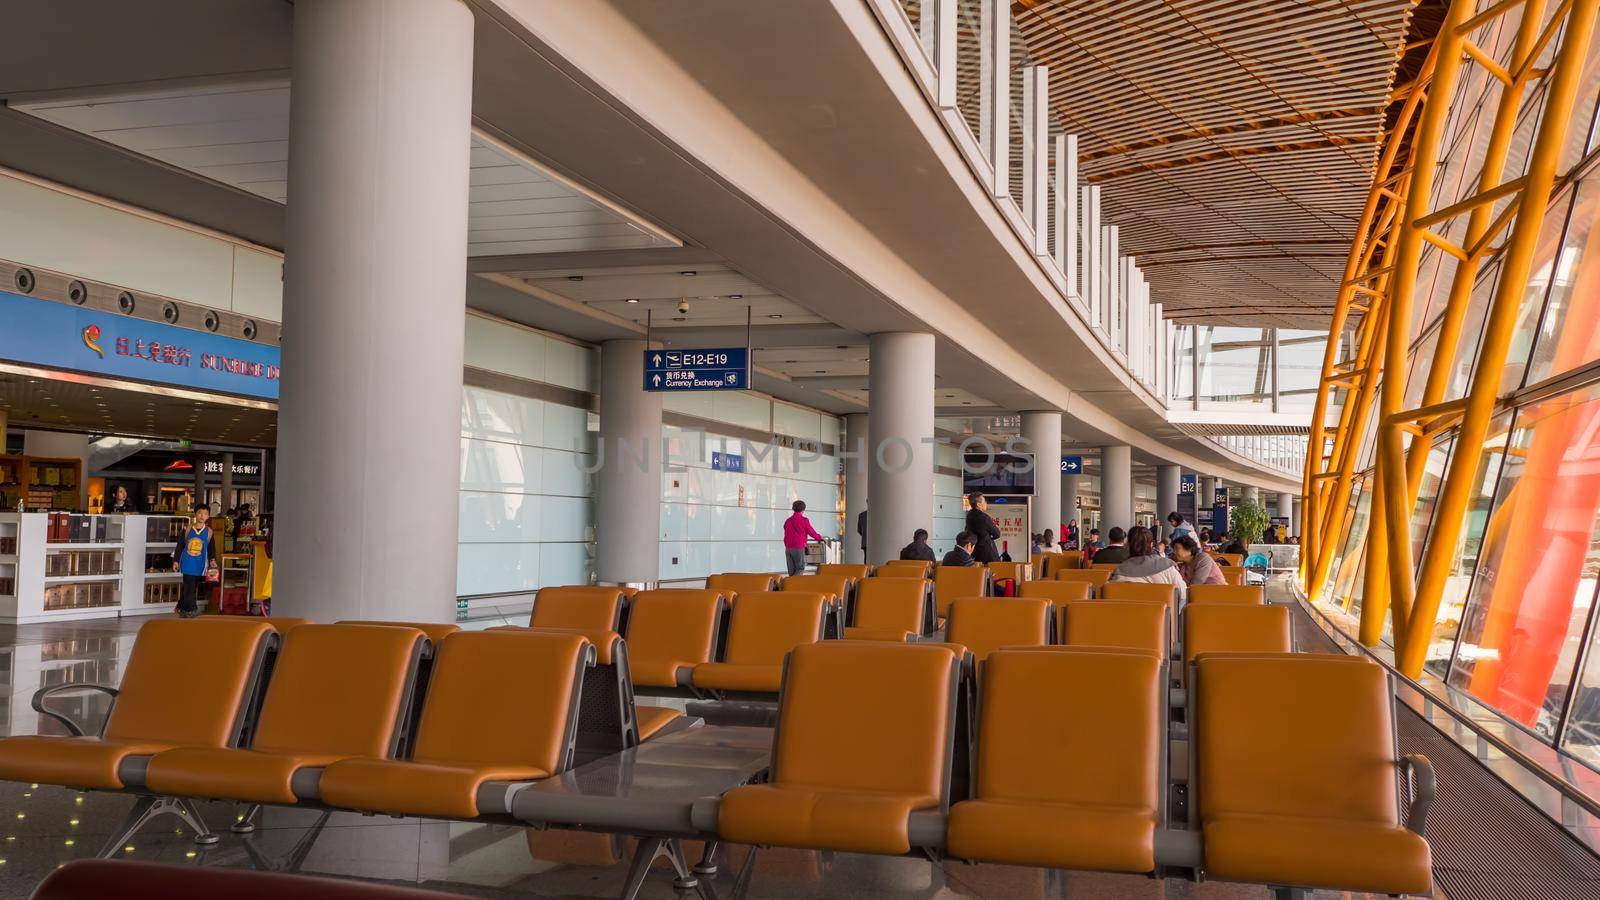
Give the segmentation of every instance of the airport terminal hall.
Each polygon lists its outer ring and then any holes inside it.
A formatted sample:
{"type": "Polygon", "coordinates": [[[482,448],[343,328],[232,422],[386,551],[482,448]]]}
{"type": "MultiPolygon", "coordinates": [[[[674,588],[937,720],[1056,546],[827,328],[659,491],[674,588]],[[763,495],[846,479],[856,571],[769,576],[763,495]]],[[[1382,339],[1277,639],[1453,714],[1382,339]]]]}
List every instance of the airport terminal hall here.
{"type": "Polygon", "coordinates": [[[0,727],[0,900],[1384,900],[1600,900],[1600,0],[0,0],[0,727]]]}

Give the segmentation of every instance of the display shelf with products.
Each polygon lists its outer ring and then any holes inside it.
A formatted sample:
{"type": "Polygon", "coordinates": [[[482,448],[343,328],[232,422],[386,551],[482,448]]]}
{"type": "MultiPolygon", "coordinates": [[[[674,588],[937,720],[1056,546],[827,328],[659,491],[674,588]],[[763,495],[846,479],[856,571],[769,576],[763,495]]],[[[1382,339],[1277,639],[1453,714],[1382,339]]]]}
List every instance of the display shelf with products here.
{"type": "Polygon", "coordinates": [[[22,487],[24,504],[27,511],[72,510],[83,508],[82,460],[74,458],[49,458],[28,456],[22,458],[22,487]]]}
{"type": "Polygon", "coordinates": [[[19,455],[0,454],[0,510],[15,510],[24,493],[25,458],[19,455]]]}
{"type": "Polygon", "coordinates": [[[0,555],[0,623],[27,623],[68,619],[170,612],[176,605],[182,578],[172,571],[177,544],[172,538],[188,525],[185,516],[102,515],[0,512],[0,546],[12,552],[0,555]],[[146,543],[146,535],[162,539],[146,543]]]}

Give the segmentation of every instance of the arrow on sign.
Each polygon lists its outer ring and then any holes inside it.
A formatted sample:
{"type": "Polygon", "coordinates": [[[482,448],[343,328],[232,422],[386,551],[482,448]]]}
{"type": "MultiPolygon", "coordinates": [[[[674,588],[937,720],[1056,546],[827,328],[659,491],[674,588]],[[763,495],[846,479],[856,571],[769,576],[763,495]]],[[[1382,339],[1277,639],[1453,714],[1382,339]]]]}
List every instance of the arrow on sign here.
{"type": "Polygon", "coordinates": [[[658,387],[661,383],[661,378],[659,374],[653,376],[653,384],[658,387]]]}
{"type": "Polygon", "coordinates": [[[653,364],[658,367],[662,364],[662,356],[658,353],[653,356],[653,364]]]}

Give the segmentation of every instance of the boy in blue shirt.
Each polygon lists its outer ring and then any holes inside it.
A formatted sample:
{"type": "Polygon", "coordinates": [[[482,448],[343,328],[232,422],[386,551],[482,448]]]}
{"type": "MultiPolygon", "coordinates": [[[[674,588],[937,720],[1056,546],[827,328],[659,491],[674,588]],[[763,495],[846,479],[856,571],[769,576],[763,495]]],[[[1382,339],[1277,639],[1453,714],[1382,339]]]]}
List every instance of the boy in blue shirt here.
{"type": "Polygon", "coordinates": [[[209,509],[205,506],[200,506],[195,509],[189,528],[185,530],[176,551],[173,570],[182,573],[182,582],[177,611],[181,618],[191,618],[200,615],[197,600],[201,587],[205,584],[209,567],[214,564],[211,551],[213,532],[208,528],[209,509]]]}

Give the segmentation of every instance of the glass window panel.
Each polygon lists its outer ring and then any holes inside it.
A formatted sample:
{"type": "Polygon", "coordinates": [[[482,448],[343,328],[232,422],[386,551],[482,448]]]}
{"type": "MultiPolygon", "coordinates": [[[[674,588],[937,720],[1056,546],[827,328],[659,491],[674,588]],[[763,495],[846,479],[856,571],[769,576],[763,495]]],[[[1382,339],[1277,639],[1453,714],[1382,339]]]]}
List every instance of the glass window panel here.
{"type": "Polygon", "coordinates": [[[1425,668],[1438,677],[1444,677],[1459,633],[1467,594],[1479,561],[1496,485],[1500,479],[1511,416],[1509,412],[1500,415],[1493,422],[1480,453],[1464,524],[1452,558],[1451,570],[1446,580],[1426,657],[1425,668]]]}
{"type": "Polygon", "coordinates": [[[1330,583],[1322,595],[1329,602],[1334,603],[1355,614],[1360,614],[1360,569],[1364,567],[1363,554],[1369,519],[1371,497],[1368,478],[1359,478],[1352,482],[1352,497],[1345,516],[1346,527],[1343,540],[1339,546],[1339,551],[1329,568],[1330,583]]]}
{"type": "Polygon", "coordinates": [[[1600,553],[1600,386],[1592,386],[1527,407],[1518,413],[1487,534],[1478,577],[1472,588],[1458,663],[1450,681],[1545,738],[1552,738],[1570,680],[1581,634],[1595,591],[1595,572],[1600,553]]]}
{"type": "Polygon", "coordinates": [[[1553,265],[1546,258],[1545,267],[1553,270],[1546,311],[1536,337],[1526,383],[1534,383],[1581,366],[1600,358],[1600,233],[1593,228],[1596,218],[1600,218],[1600,169],[1592,169],[1578,186],[1567,227],[1553,265]]]}
{"type": "Polygon", "coordinates": [[[1200,357],[1200,399],[1208,401],[1241,404],[1261,404],[1270,402],[1270,345],[1266,329],[1210,326],[1197,326],[1200,357]]]}
{"type": "Polygon", "coordinates": [[[1418,494],[1418,501],[1412,515],[1411,526],[1412,555],[1414,560],[1420,559],[1426,534],[1432,523],[1434,507],[1454,439],[1447,437],[1436,442],[1429,452],[1418,494]]]}
{"type": "Polygon", "coordinates": [[[956,7],[956,53],[957,107],[978,143],[985,158],[989,158],[986,117],[989,100],[986,96],[990,73],[985,71],[983,63],[988,61],[989,54],[984,48],[989,37],[985,26],[996,0],[958,0],[956,7]]]}
{"type": "Polygon", "coordinates": [[[1464,396],[1469,385],[1475,360],[1480,346],[1488,310],[1498,279],[1499,265],[1497,261],[1481,269],[1464,313],[1460,345],[1456,348],[1443,348],[1437,352],[1454,353],[1454,361],[1450,378],[1445,387],[1442,399],[1446,401],[1458,399],[1464,396]]]}
{"type": "MultiPolygon", "coordinates": [[[[1541,312],[1548,306],[1547,289],[1553,280],[1563,280],[1570,284],[1570,265],[1566,264],[1572,253],[1564,248],[1558,256],[1557,249],[1563,244],[1562,237],[1572,193],[1570,189],[1560,193],[1549,209],[1541,227],[1541,231],[1531,264],[1528,282],[1520,301],[1519,316],[1498,390],[1502,394],[1516,390],[1524,383],[1523,376],[1540,327],[1541,312]]],[[[1557,298],[1556,307],[1560,310],[1552,327],[1559,332],[1568,297],[1557,298]]]]}

